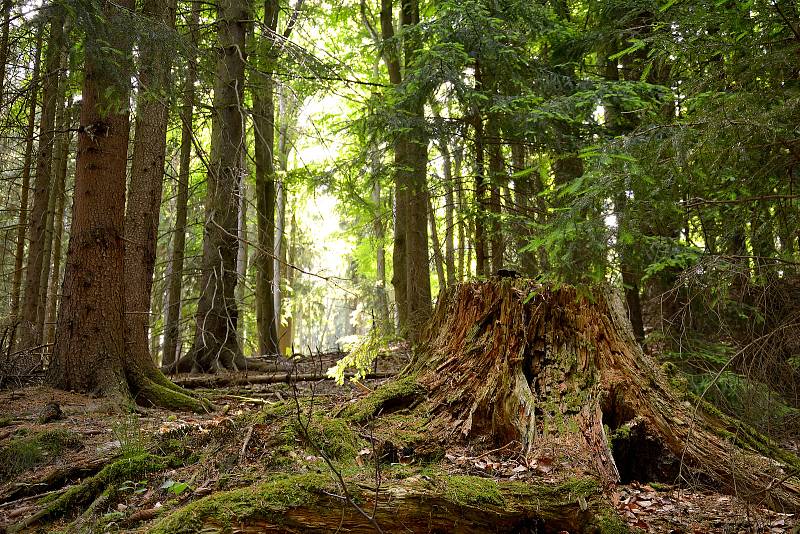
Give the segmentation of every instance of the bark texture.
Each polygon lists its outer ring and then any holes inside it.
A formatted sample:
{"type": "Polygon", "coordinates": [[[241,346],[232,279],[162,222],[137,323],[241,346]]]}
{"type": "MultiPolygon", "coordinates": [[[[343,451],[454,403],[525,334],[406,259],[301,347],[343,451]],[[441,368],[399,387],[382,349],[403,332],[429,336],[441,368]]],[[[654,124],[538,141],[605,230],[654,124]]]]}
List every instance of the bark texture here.
{"type": "MultiPolygon", "coordinates": [[[[123,292],[124,260],[124,217],[126,164],[129,134],[128,88],[101,63],[96,44],[92,43],[88,49],[85,61],[72,224],[53,356],[48,373],[48,381],[56,387],[127,399],[130,392],[125,374],[124,353],[124,297],[123,292]],[[102,108],[113,110],[106,114],[99,113],[102,108]]],[[[128,38],[116,32],[109,42],[126,58],[131,50],[128,38]]],[[[119,3],[119,8],[108,8],[104,14],[116,22],[122,10],[133,8],[133,2],[129,0],[119,3]]]]}
{"type": "MultiPolygon", "coordinates": [[[[348,490],[364,509],[375,513],[375,521],[384,532],[457,532],[462,533],[511,532],[531,532],[554,534],[566,531],[576,533],[622,533],[628,531],[603,501],[597,486],[588,481],[577,481],[570,485],[550,487],[513,483],[499,483],[477,477],[461,476],[450,477],[440,474],[428,477],[413,476],[401,481],[383,481],[375,504],[375,490],[362,483],[350,482],[348,490]]],[[[374,533],[375,526],[337,496],[341,491],[326,475],[305,474],[277,479],[257,486],[210,496],[195,502],[158,522],[150,534],[165,534],[170,532],[203,533],[231,532],[246,533],[281,532],[332,532],[338,530],[359,533],[374,533]]]]}
{"type": "Polygon", "coordinates": [[[207,371],[223,368],[236,369],[235,360],[242,358],[237,333],[238,313],[235,292],[237,282],[236,263],[238,248],[237,229],[239,186],[238,174],[243,138],[243,114],[244,58],[246,26],[249,17],[248,3],[244,0],[221,0],[217,5],[218,51],[214,89],[211,160],[208,174],[206,207],[200,282],[201,293],[196,312],[196,326],[193,345],[187,359],[178,362],[179,367],[194,367],[207,371]]]}
{"type": "Polygon", "coordinates": [[[514,440],[521,444],[521,453],[534,460],[543,451],[558,451],[573,464],[582,465],[608,488],[621,481],[697,482],[712,485],[747,499],[789,511],[800,510],[800,479],[796,476],[800,461],[745,425],[723,415],[673,383],[635,341],[620,298],[610,293],[580,294],[573,288],[550,289],[526,280],[507,280],[458,285],[440,297],[427,343],[415,363],[420,383],[427,387],[434,419],[426,429],[444,440],[490,440],[502,446],[514,440]]]}
{"type": "Polygon", "coordinates": [[[22,183],[20,199],[20,209],[16,243],[15,263],[12,284],[11,307],[11,316],[16,319],[19,312],[20,296],[22,283],[25,241],[29,217],[28,208],[31,171],[38,89],[40,81],[40,74],[42,39],[42,26],[37,31],[36,49],[34,53],[34,65],[30,85],[28,107],[28,121],[26,131],[26,142],[22,174],[22,183]]]}
{"type": "MultiPolygon", "coordinates": [[[[166,94],[170,85],[170,54],[159,40],[143,40],[140,49],[140,64],[133,154],[125,218],[125,236],[126,240],[125,263],[126,346],[129,357],[140,362],[142,366],[153,366],[149,344],[150,312],[156,252],[158,224],[160,212],[166,148],[166,137],[169,112],[166,94]]],[[[140,13],[152,23],[155,32],[173,32],[176,15],[176,0],[145,0],[140,13]]]]}
{"type": "MultiPolygon", "coordinates": [[[[71,230],[52,360],[48,372],[48,382],[58,388],[98,394],[126,404],[132,399],[141,403],[198,411],[204,409],[204,404],[184,394],[161,375],[152,363],[148,365],[127,356],[124,340],[125,323],[124,270],[124,216],[127,156],[129,133],[128,82],[104,61],[98,41],[88,41],[85,46],[86,51],[71,230]]],[[[103,15],[107,22],[108,34],[91,36],[102,41],[103,47],[113,46],[122,60],[114,66],[124,72],[131,68],[129,58],[131,47],[129,36],[118,29],[129,23],[133,0],[105,5],[103,15]]]]}
{"type": "MultiPolygon", "coordinates": [[[[256,168],[257,250],[253,261],[256,266],[256,306],[259,341],[259,354],[264,355],[275,355],[279,351],[273,281],[275,276],[274,261],[275,223],[275,131],[274,80],[271,73],[274,68],[274,44],[268,36],[262,34],[258,59],[259,71],[253,78],[253,109],[254,145],[256,168]]],[[[273,36],[277,28],[279,9],[277,0],[264,0],[264,25],[273,36]]]]}

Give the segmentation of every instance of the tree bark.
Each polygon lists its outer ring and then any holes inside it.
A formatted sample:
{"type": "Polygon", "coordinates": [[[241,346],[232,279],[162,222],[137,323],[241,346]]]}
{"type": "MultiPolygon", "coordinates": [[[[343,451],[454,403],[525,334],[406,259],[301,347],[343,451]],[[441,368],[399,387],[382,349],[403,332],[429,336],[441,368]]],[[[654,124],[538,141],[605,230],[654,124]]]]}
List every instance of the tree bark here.
{"type": "Polygon", "coordinates": [[[236,279],[236,258],[238,249],[237,224],[239,189],[238,172],[243,139],[243,98],[246,24],[249,19],[248,1],[244,0],[220,0],[217,6],[218,50],[214,88],[211,160],[208,176],[200,286],[201,292],[197,307],[194,341],[187,359],[178,361],[179,370],[193,367],[206,371],[237,368],[235,362],[242,357],[237,335],[238,309],[235,297],[236,279]]]}
{"type": "Polygon", "coordinates": [[[37,33],[33,72],[31,77],[29,93],[29,101],[28,122],[26,130],[26,141],[22,175],[19,221],[17,231],[15,262],[14,272],[12,282],[11,309],[11,315],[16,321],[19,311],[20,297],[23,269],[25,238],[28,225],[28,212],[30,181],[33,150],[38,89],[40,81],[40,70],[43,26],[39,26],[37,33]]]}
{"type": "Polygon", "coordinates": [[[4,95],[6,71],[6,67],[8,59],[10,24],[10,19],[11,9],[13,4],[12,0],[3,0],[1,9],[2,13],[2,30],[0,30],[0,109],[4,109],[4,95]]]}
{"type": "Polygon", "coordinates": [[[31,209],[29,225],[29,244],[22,305],[22,318],[20,334],[20,349],[30,349],[40,344],[42,332],[38,330],[39,318],[44,312],[44,304],[41,298],[44,293],[41,286],[46,237],[47,215],[52,179],[53,148],[55,137],[55,118],[58,96],[61,49],[64,45],[64,34],[63,29],[65,18],[64,8],[53,4],[49,9],[48,18],[50,30],[43,64],[42,89],[42,105],[39,130],[39,141],[33,193],[33,204],[31,209]]]}
{"type": "Polygon", "coordinates": [[[172,270],[169,278],[168,301],[164,320],[165,328],[162,365],[171,367],[179,356],[180,317],[181,313],[182,288],[186,233],[188,194],[191,169],[193,111],[195,96],[194,84],[197,77],[196,50],[199,38],[199,3],[193,2],[188,26],[190,51],[186,61],[186,66],[182,97],[182,106],[180,111],[181,125],[181,140],[176,205],[176,218],[171,261],[172,270]]]}
{"type": "Polygon", "coordinates": [[[383,204],[381,184],[379,175],[380,167],[380,162],[377,151],[373,151],[371,166],[372,166],[373,184],[371,199],[373,210],[373,229],[376,245],[376,301],[378,309],[378,320],[382,328],[391,330],[391,323],[389,315],[389,306],[386,288],[385,229],[383,218],[383,204]]]}
{"type": "MultiPolygon", "coordinates": [[[[275,59],[273,54],[274,44],[269,37],[262,35],[258,59],[259,71],[253,78],[253,124],[255,140],[256,182],[256,196],[258,248],[254,261],[256,265],[256,306],[259,341],[259,354],[264,355],[274,355],[278,353],[278,342],[276,312],[274,304],[273,282],[274,278],[275,204],[275,177],[274,156],[275,134],[274,82],[272,73],[275,59]]],[[[264,25],[272,34],[276,31],[279,9],[277,0],[264,0],[264,25]]]]}
{"type": "MultiPolygon", "coordinates": [[[[60,211],[63,217],[63,198],[65,186],[71,134],[67,129],[71,120],[71,98],[67,101],[67,93],[69,58],[69,47],[63,46],[61,52],[59,69],[60,73],[57,94],[56,123],[57,133],[54,144],[52,166],[52,175],[51,182],[53,190],[49,193],[46,228],[44,236],[43,262],[41,274],[39,298],[41,309],[37,316],[37,323],[35,331],[40,333],[41,343],[46,344],[51,337],[52,325],[45,326],[48,315],[49,305],[48,295],[50,287],[51,263],[55,264],[56,272],[60,266],[60,259],[56,260],[53,256],[56,220],[56,212],[60,211]]],[[[69,35],[70,23],[64,25],[64,34],[69,35]]],[[[58,226],[63,225],[58,218],[58,226]]],[[[60,244],[59,242],[58,252],[60,256],[60,244]]],[[[62,228],[58,228],[59,234],[62,228]]]]}
{"type": "Polygon", "coordinates": [[[500,140],[500,132],[496,118],[490,116],[488,129],[490,142],[489,151],[490,197],[488,210],[491,214],[489,222],[489,229],[491,249],[491,267],[493,274],[503,268],[505,245],[501,221],[502,213],[502,205],[500,188],[506,183],[508,178],[505,169],[505,164],[502,153],[502,146],[500,140]]]}
{"type": "Polygon", "coordinates": [[[443,249],[438,235],[436,213],[429,195],[428,202],[428,217],[430,222],[431,238],[434,254],[434,261],[440,290],[444,289],[447,285],[447,282],[444,267],[444,263],[441,250],[443,249]]]}
{"type": "MultiPolygon", "coordinates": [[[[98,393],[104,396],[127,399],[130,393],[125,373],[124,354],[123,238],[126,161],[129,134],[128,101],[128,87],[105,70],[98,67],[97,44],[93,42],[87,52],[85,60],[72,224],[53,357],[48,372],[49,384],[62,389],[98,393]],[[99,113],[102,108],[114,110],[106,115],[99,113]],[[111,94],[117,95],[115,100],[108,99],[111,94]]],[[[127,66],[131,43],[127,36],[118,32],[107,42],[122,54],[127,66]]],[[[124,0],[115,8],[107,8],[104,14],[109,18],[120,16],[117,11],[132,10],[133,0],[124,0]]]]}
{"type": "Polygon", "coordinates": [[[448,144],[446,138],[442,137],[439,145],[442,152],[445,193],[445,256],[444,260],[446,270],[447,286],[456,282],[455,251],[455,242],[454,215],[455,211],[454,184],[452,169],[452,161],[448,144]]]}
{"type": "Polygon", "coordinates": [[[476,262],[476,276],[485,278],[489,276],[489,271],[485,223],[486,203],[486,187],[484,157],[484,143],[483,120],[479,114],[475,117],[474,126],[475,137],[474,142],[475,184],[475,198],[474,243],[476,262]]]}
{"type": "MultiPolygon", "coordinates": [[[[165,95],[170,87],[171,54],[160,42],[144,39],[139,47],[140,63],[132,163],[125,217],[125,270],[126,342],[127,356],[145,366],[153,365],[149,335],[151,302],[164,171],[169,110],[165,95]]],[[[174,30],[176,15],[176,0],[144,0],[141,13],[158,32],[170,32],[174,30]]]]}
{"type": "Polygon", "coordinates": [[[530,280],[507,280],[459,285],[440,297],[427,341],[410,368],[425,389],[426,411],[433,419],[424,426],[431,439],[444,444],[459,442],[504,444],[519,442],[518,453],[532,460],[551,450],[567,450],[571,465],[581,465],[608,490],[619,482],[694,480],[779,509],[800,510],[800,479],[796,475],[800,460],[739,421],[728,418],[688,392],[675,389],[661,367],[642,351],[634,339],[621,299],[610,291],[599,291],[588,297],[568,286],[548,288],[530,280]]]}
{"type": "MultiPolygon", "coordinates": [[[[58,150],[60,154],[54,194],[57,199],[54,220],[54,233],[52,251],[53,264],[48,286],[47,315],[44,342],[51,345],[54,340],[56,315],[59,299],[58,291],[61,280],[61,267],[64,227],[64,216],[66,200],[66,180],[69,160],[70,148],[72,141],[72,132],[68,131],[61,139],[58,150]]],[[[67,128],[71,130],[76,117],[75,112],[78,108],[73,105],[70,98],[67,108],[67,128]]]]}

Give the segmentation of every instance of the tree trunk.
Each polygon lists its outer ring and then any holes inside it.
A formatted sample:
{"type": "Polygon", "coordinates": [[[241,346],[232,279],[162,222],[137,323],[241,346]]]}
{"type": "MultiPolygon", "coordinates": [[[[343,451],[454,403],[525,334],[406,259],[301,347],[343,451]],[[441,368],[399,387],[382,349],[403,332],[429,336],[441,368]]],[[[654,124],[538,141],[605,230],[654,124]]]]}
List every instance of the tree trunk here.
{"type": "MultiPolygon", "coordinates": [[[[54,195],[57,199],[54,220],[54,233],[52,251],[53,264],[48,286],[47,313],[44,342],[51,345],[54,340],[56,315],[59,299],[58,290],[61,280],[61,262],[64,227],[64,216],[66,200],[66,181],[70,148],[72,140],[72,131],[67,131],[60,141],[59,152],[59,163],[60,167],[57,172],[54,195]]],[[[75,121],[75,112],[78,108],[73,105],[70,98],[67,108],[67,129],[71,130],[75,121]]]]}
{"type": "Polygon", "coordinates": [[[503,445],[518,441],[518,453],[531,460],[560,450],[572,465],[583,465],[605,488],[635,480],[673,483],[677,478],[704,483],[784,511],[800,511],[800,480],[796,474],[800,460],[742,423],[726,417],[695,396],[675,390],[658,364],[642,352],[633,336],[620,298],[609,292],[585,296],[568,286],[552,289],[527,280],[460,284],[440,297],[425,346],[412,366],[429,402],[426,408],[433,418],[424,428],[433,440],[503,445]]]}
{"type": "Polygon", "coordinates": [[[485,176],[484,153],[483,119],[477,114],[474,123],[475,138],[474,143],[475,181],[475,221],[474,244],[476,260],[476,276],[486,278],[489,274],[485,223],[486,203],[486,185],[485,176]]]}
{"type": "MultiPolygon", "coordinates": [[[[248,229],[247,225],[248,209],[247,165],[245,155],[245,150],[243,148],[240,163],[240,193],[238,210],[237,233],[239,239],[238,246],[236,265],[237,276],[239,281],[237,285],[237,299],[240,309],[244,307],[244,302],[247,288],[246,281],[248,266],[248,229]]],[[[246,347],[247,337],[247,333],[244,323],[239,324],[239,343],[242,348],[246,347]]]]}
{"type": "MultiPolygon", "coordinates": [[[[427,187],[427,140],[421,127],[413,128],[411,137],[405,145],[406,157],[405,164],[400,172],[406,173],[405,169],[410,169],[406,178],[400,180],[408,185],[408,201],[406,223],[406,276],[407,286],[409,339],[413,342],[417,342],[431,314],[430,266],[427,224],[428,201],[429,193],[427,187]]],[[[415,117],[422,117],[422,110],[417,110],[415,117]]]]}
{"type": "Polygon", "coordinates": [[[12,0],[3,0],[1,9],[2,13],[2,30],[0,30],[0,109],[4,109],[4,96],[6,69],[8,59],[9,43],[10,18],[11,10],[13,4],[12,0]]]}
{"type": "Polygon", "coordinates": [[[157,522],[153,530],[158,533],[177,532],[214,534],[231,531],[227,524],[234,523],[237,534],[260,534],[266,532],[329,532],[342,531],[357,534],[376,533],[375,523],[386,533],[456,532],[465,534],[495,532],[507,532],[553,534],[568,532],[583,534],[596,533],[623,533],[629,531],[602,496],[597,485],[585,480],[578,480],[560,485],[527,485],[519,482],[495,481],[477,476],[449,476],[439,473],[421,476],[417,475],[401,480],[382,480],[377,491],[364,482],[345,477],[349,494],[363,509],[374,513],[374,524],[338,495],[343,490],[330,482],[329,476],[302,474],[273,480],[242,490],[214,494],[176,511],[157,522]],[[298,498],[285,499],[290,494],[298,498]]]}
{"type": "Polygon", "coordinates": [[[176,205],[175,235],[173,241],[171,264],[172,270],[169,278],[168,301],[164,320],[165,328],[162,365],[169,367],[178,359],[178,343],[180,331],[181,300],[185,247],[189,180],[191,172],[192,137],[192,124],[195,93],[194,84],[197,77],[196,55],[195,50],[198,42],[199,20],[199,4],[193,1],[188,28],[190,40],[182,96],[182,107],[180,112],[181,124],[181,140],[176,205]]]}
{"type": "Polygon", "coordinates": [[[126,403],[135,398],[137,402],[196,411],[204,409],[204,404],[188,396],[162,376],[151,362],[144,363],[130,358],[125,347],[124,234],[125,181],[129,132],[128,84],[131,44],[127,33],[120,31],[120,25],[129,18],[125,11],[133,10],[134,1],[127,0],[116,4],[106,4],[103,14],[106,24],[104,31],[86,38],[99,40],[87,43],[85,60],[72,223],[52,360],[48,372],[48,382],[58,388],[96,394],[126,403]],[[99,42],[115,49],[120,60],[118,66],[124,76],[98,67],[99,42]]]}
{"type": "MultiPolygon", "coordinates": [[[[274,272],[275,204],[275,176],[274,157],[275,135],[274,82],[272,75],[275,60],[273,54],[274,43],[267,36],[263,35],[259,45],[259,71],[253,78],[253,124],[255,140],[256,182],[256,196],[258,248],[254,261],[256,265],[256,308],[260,355],[274,355],[278,353],[277,323],[273,289],[274,272]]],[[[277,27],[279,8],[277,0],[264,0],[264,25],[273,35],[277,27]]]]}
{"type": "Polygon", "coordinates": [[[245,34],[249,13],[247,0],[220,0],[217,6],[217,23],[219,44],[214,87],[211,160],[208,175],[204,233],[200,283],[201,293],[197,307],[194,341],[188,357],[177,362],[179,370],[193,367],[207,372],[219,369],[237,369],[235,361],[242,357],[237,334],[238,310],[235,295],[237,281],[236,270],[236,258],[238,249],[237,224],[239,189],[238,173],[243,135],[243,103],[245,34]]]}
{"type": "Polygon", "coordinates": [[[25,238],[28,222],[28,212],[30,181],[37,101],[41,55],[43,26],[38,26],[33,70],[29,87],[29,101],[28,122],[26,130],[26,143],[22,174],[19,221],[17,231],[15,262],[14,272],[12,282],[11,309],[11,317],[16,319],[19,312],[20,296],[23,268],[25,238]]]}
{"type": "MultiPolygon", "coordinates": [[[[125,270],[126,342],[127,356],[149,367],[153,361],[149,343],[150,312],[164,171],[169,108],[164,96],[170,85],[171,55],[160,42],[144,39],[139,48],[140,66],[132,162],[125,217],[125,270]]],[[[142,16],[160,31],[171,31],[175,26],[176,0],[145,0],[142,6],[142,16]]]]}
{"type": "Polygon", "coordinates": [[[434,254],[434,260],[440,291],[444,289],[447,285],[447,281],[444,268],[444,263],[442,255],[442,247],[439,239],[437,227],[436,213],[429,195],[428,198],[428,217],[430,222],[431,238],[434,254]]]}
{"type": "Polygon", "coordinates": [[[55,134],[55,118],[58,96],[61,49],[64,45],[64,34],[63,29],[65,18],[64,9],[60,6],[52,5],[48,14],[50,32],[45,53],[42,81],[42,105],[39,132],[39,141],[33,193],[33,203],[30,215],[29,228],[29,245],[26,265],[22,309],[22,318],[20,336],[20,346],[24,349],[30,349],[40,344],[42,335],[38,328],[40,315],[44,313],[44,303],[40,300],[43,293],[41,285],[46,240],[47,212],[51,188],[53,149],[55,134]]]}
{"type": "Polygon", "coordinates": [[[505,247],[503,232],[503,225],[501,224],[502,210],[501,194],[500,189],[507,179],[499,136],[499,130],[496,126],[492,126],[490,136],[492,140],[489,151],[490,195],[489,210],[491,214],[490,222],[491,266],[493,274],[503,267],[505,247]]]}
{"type": "Polygon", "coordinates": [[[371,194],[372,205],[374,210],[373,219],[373,231],[375,235],[376,249],[376,302],[378,310],[378,322],[384,330],[391,330],[391,321],[389,315],[389,307],[386,286],[385,231],[383,216],[383,203],[380,178],[379,174],[380,168],[380,162],[377,149],[372,156],[372,164],[373,186],[371,194]]]}
{"type": "Polygon", "coordinates": [[[285,249],[284,245],[286,194],[285,186],[282,180],[276,181],[276,206],[275,229],[274,254],[274,270],[273,287],[274,305],[276,324],[276,330],[278,334],[279,345],[283,334],[281,322],[282,313],[281,309],[283,289],[283,281],[281,273],[283,271],[281,263],[285,261],[285,249]]]}
{"type": "MultiPolygon", "coordinates": [[[[59,224],[58,232],[61,233],[62,220],[56,217],[56,212],[60,212],[63,218],[63,201],[71,136],[68,128],[71,122],[71,97],[67,100],[67,91],[69,59],[69,48],[62,46],[59,69],[61,73],[57,93],[56,125],[58,133],[56,137],[53,151],[52,172],[51,182],[53,189],[49,194],[42,269],[41,273],[40,288],[41,294],[39,298],[41,305],[41,310],[38,314],[36,332],[40,332],[42,344],[47,344],[53,330],[50,324],[46,326],[46,321],[49,315],[49,302],[48,298],[51,276],[51,260],[54,265],[57,281],[60,264],[60,259],[53,258],[55,226],[59,224]]],[[[69,34],[69,22],[64,27],[65,34],[69,34]]],[[[57,255],[61,253],[59,241],[57,255]]]]}
{"type": "Polygon", "coordinates": [[[468,212],[466,203],[465,192],[465,186],[462,174],[462,166],[464,150],[462,145],[456,147],[454,155],[454,176],[456,180],[456,190],[458,229],[458,281],[465,281],[465,276],[469,275],[470,268],[465,259],[467,248],[467,218],[466,213],[468,212]]]}
{"type": "MultiPolygon", "coordinates": [[[[524,250],[529,244],[531,237],[528,229],[531,224],[539,219],[532,208],[532,198],[534,194],[531,185],[532,180],[530,176],[514,177],[514,200],[516,223],[514,224],[516,236],[515,243],[518,253],[520,271],[527,277],[533,277],[538,274],[536,256],[532,250],[524,250]]],[[[520,143],[514,143],[511,147],[513,173],[519,173],[526,170],[525,146],[520,143]]],[[[537,194],[541,191],[536,190],[537,194]]]]}
{"type": "Polygon", "coordinates": [[[443,168],[445,185],[445,265],[447,276],[447,286],[456,282],[454,227],[455,200],[454,197],[454,182],[453,178],[451,157],[447,141],[443,138],[440,142],[440,148],[443,152],[443,168]]]}

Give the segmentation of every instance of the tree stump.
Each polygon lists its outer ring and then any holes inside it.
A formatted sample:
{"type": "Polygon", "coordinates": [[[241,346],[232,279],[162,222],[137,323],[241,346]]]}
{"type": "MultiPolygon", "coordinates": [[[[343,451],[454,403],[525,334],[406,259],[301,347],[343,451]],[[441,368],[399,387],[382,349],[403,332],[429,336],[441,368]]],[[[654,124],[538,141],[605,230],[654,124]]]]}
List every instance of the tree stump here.
{"type": "Polygon", "coordinates": [[[412,367],[420,383],[427,388],[432,421],[427,428],[442,442],[461,440],[501,446],[517,441],[522,454],[531,459],[555,452],[600,481],[608,489],[631,480],[711,485],[747,500],[785,511],[800,511],[800,460],[739,421],[729,418],[686,390],[677,378],[673,378],[637,345],[620,298],[607,290],[590,294],[571,287],[546,287],[529,280],[496,280],[456,285],[441,294],[427,337],[412,367]]]}

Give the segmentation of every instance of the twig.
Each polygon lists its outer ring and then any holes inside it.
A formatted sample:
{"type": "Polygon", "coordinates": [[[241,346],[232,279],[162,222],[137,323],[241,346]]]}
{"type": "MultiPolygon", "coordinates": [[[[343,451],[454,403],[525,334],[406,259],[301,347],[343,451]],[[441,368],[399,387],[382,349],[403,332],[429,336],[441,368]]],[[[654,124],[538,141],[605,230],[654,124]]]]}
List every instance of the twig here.
{"type": "Polygon", "coordinates": [[[246,451],[252,436],[254,428],[254,425],[250,425],[248,428],[241,450],[239,456],[239,463],[241,463],[245,457],[246,451]]]}
{"type": "Polygon", "coordinates": [[[342,490],[344,499],[351,506],[371,524],[378,533],[383,534],[383,530],[380,527],[375,518],[362,509],[354,500],[349,491],[346,483],[341,473],[334,465],[330,458],[324,451],[311,437],[308,427],[310,425],[313,414],[314,391],[313,386],[310,402],[308,420],[306,423],[303,422],[302,411],[299,400],[299,393],[296,384],[293,380],[290,384],[292,388],[293,398],[295,405],[295,415],[303,440],[312,447],[319,457],[321,457],[335,477],[342,490]]]}

